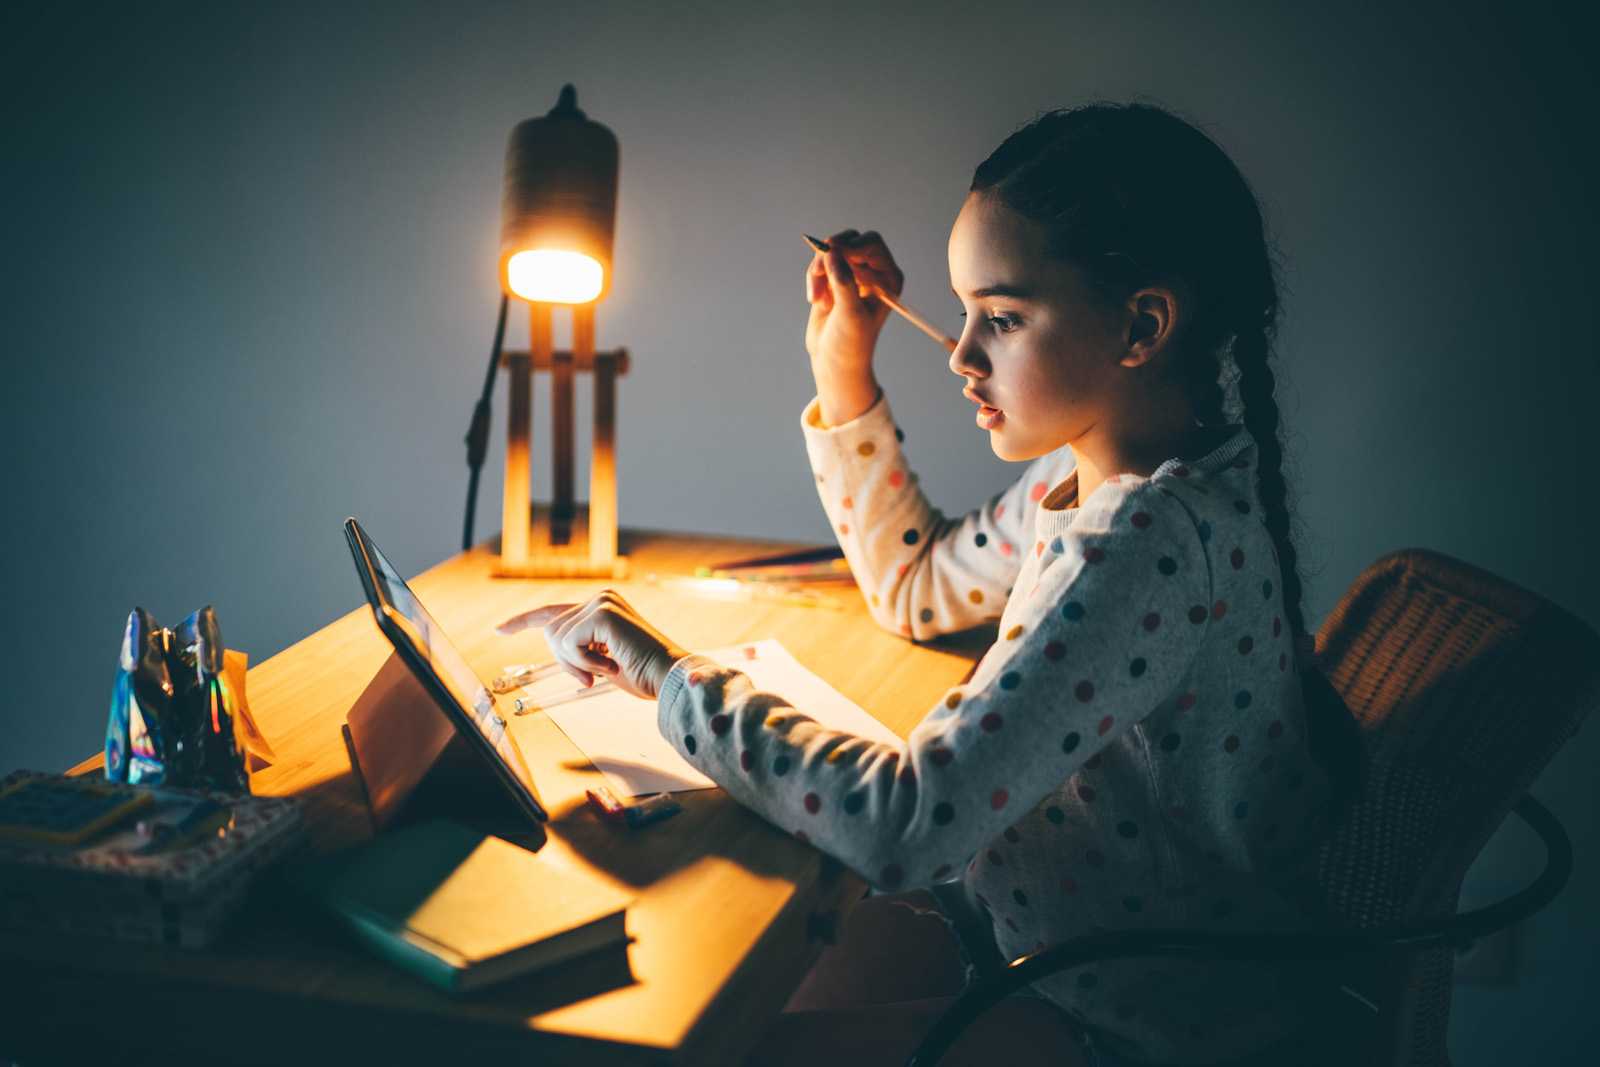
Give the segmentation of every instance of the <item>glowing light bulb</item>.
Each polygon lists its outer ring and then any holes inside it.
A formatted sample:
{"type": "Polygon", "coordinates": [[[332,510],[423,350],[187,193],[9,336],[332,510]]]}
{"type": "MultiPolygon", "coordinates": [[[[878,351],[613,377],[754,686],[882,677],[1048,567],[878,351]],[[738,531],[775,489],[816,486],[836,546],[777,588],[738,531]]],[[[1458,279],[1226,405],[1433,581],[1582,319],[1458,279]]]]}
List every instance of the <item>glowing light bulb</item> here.
{"type": "Polygon", "coordinates": [[[517,296],[531,301],[576,304],[592,301],[599,295],[603,284],[603,267],[592,257],[576,252],[546,249],[520,251],[511,256],[507,265],[508,284],[517,296]]]}

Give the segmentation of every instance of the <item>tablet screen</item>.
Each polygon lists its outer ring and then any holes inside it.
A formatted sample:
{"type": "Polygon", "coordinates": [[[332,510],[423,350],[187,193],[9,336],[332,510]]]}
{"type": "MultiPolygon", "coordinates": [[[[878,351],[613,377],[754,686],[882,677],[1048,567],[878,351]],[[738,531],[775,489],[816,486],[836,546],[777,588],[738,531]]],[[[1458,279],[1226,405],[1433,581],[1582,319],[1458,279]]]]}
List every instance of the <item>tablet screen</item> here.
{"type": "Polygon", "coordinates": [[[529,772],[489,691],[410,589],[403,578],[365,532],[356,526],[361,545],[370,562],[378,596],[388,618],[404,632],[413,648],[427,663],[462,711],[466,713],[477,731],[499,756],[502,763],[518,780],[530,795],[537,795],[529,772]]]}

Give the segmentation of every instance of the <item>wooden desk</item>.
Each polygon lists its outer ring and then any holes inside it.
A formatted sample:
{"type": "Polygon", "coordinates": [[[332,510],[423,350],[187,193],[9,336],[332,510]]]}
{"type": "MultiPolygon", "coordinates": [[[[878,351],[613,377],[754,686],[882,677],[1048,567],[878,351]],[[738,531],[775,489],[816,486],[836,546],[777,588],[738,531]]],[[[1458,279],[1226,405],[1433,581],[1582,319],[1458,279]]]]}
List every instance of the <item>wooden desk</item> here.
{"type": "MultiPolygon", "coordinates": [[[[219,945],[205,952],[46,938],[12,938],[0,946],[0,1054],[46,1064],[73,1050],[100,1063],[122,1062],[113,1050],[147,1041],[167,1055],[210,1062],[411,1061],[440,1056],[507,1056],[525,1062],[735,1062],[782,1005],[821,948],[814,932],[864,892],[857,876],[757,817],[717,789],[684,794],[684,814],[631,835],[599,823],[583,806],[584,789],[600,777],[559,729],[542,715],[517,721],[518,737],[552,818],[542,856],[598,871],[638,896],[629,916],[628,976],[586,974],[583,966],[517,981],[457,1001],[378,961],[265,885],[219,945]],[[574,999],[572,989],[604,990],[574,999]]],[[[698,649],[775,636],[805,665],[903,736],[949,687],[962,682],[993,637],[992,626],[919,646],[873,624],[854,586],[834,586],[848,611],[705,599],[647,583],[646,574],[690,574],[704,562],[807,546],[695,535],[623,530],[621,550],[632,557],[632,581],[491,580],[494,543],[449,559],[412,580],[413,588],[483,677],[507,663],[550,658],[539,632],[497,636],[493,624],[539,603],[583,600],[609,584],[680,644],[698,649]]],[[[253,711],[281,760],[256,778],[256,793],[304,797],[311,847],[324,851],[370,836],[368,818],[339,734],[346,712],[389,653],[365,604],[249,671],[247,692],[253,711]]]]}

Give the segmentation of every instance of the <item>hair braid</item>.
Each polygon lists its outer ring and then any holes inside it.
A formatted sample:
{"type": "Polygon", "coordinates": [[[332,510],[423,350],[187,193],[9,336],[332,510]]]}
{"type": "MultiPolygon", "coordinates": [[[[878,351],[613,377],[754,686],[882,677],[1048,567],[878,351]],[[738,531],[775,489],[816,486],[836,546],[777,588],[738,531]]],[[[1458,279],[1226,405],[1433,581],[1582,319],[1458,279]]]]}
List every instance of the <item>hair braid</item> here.
{"type": "Polygon", "coordinates": [[[1274,396],[1276,380],[1270,361],[1271,351],[1267,328],[1259,321],[1235,334],[1230,353],[1238,370],[1238,386],[1243,420],[1258,448],[1257,487],[1265,524],[1271,535],[1282,584],[1282,598],[1297,656],[1303,661],[1310,652],[1302,610],[1303,585],[1298,573],[1298,558],[1291,534],[1287,484],[1282,471],[1283,451],[1279,436],[1279,411],[1274,396]]]}

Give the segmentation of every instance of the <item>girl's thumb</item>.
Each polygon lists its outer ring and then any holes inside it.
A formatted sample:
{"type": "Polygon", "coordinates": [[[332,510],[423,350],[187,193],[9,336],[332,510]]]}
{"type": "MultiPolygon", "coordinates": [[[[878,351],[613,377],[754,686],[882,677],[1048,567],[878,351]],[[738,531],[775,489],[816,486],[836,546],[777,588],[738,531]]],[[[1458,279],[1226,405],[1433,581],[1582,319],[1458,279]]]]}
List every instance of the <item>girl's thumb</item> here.
{"type": "Polygon", "coordinates": [[[835,304],[850,310],[861,310],[862,301],[857,288],[857,283],[853,272],[842,252],[834,247],[825,256],[829,285],[835,304]]]}

